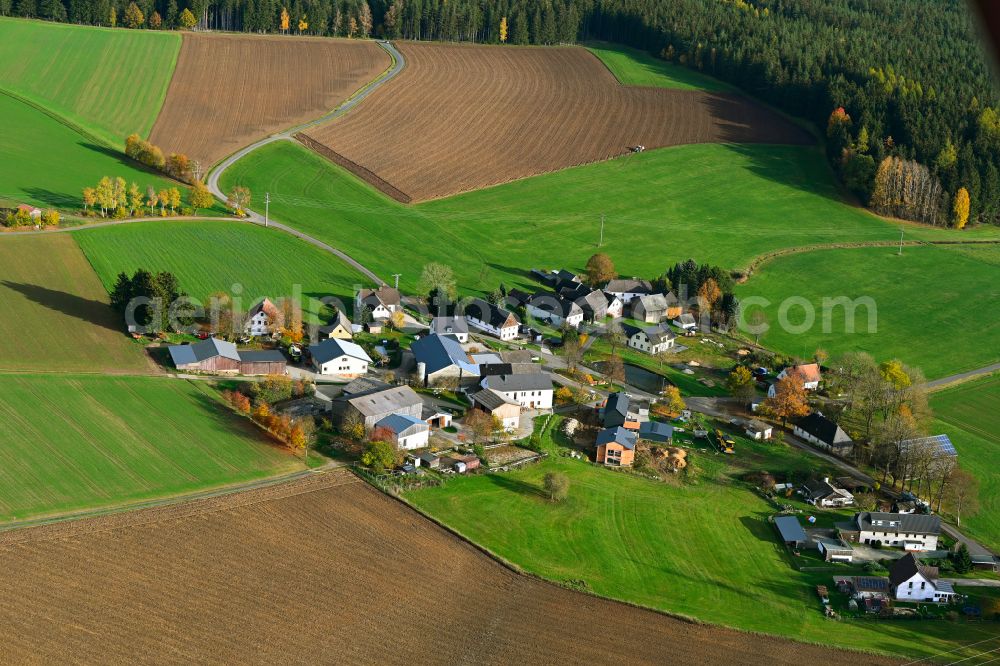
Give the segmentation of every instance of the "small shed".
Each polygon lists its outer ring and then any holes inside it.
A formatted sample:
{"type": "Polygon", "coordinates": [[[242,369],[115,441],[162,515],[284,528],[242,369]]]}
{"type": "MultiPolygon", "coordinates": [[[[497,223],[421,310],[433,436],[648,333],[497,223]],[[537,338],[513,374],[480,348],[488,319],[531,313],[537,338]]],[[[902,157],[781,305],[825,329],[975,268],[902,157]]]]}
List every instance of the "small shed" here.
{"type": "Polygon", "coordinates": [[[817,537],[816,540],[818,550],[824,557],[825,561],[832,562],[845,562],[849,563],[853,561],[853,547],[840,539],[825,537],[817,537]]]}
{"type": "Polygon", "coordinates": [[[422,465],[430,469],[438,469],[440,465],[440,458],[436,455],[430,452],[423,452],[418,458],[422,465]]]}
{"type": "Polygon", "coordinates": [[[755,440],[769,440],[772,436],[772,426],[761,421],[754,419],[749,422],[746,427],[745,432],[747,436],[755,440]]]}
{"type": "Polygon", "coordinates": [[[807,542],[808,538],[797,517],[788,515],[774,517],[774,522],[785,545],[796,548],[800,548],[807,542]]]}
{"type": "Polygon", "coordinates": [[[244,375],[255,375],[286,374],[286,359],[279,350],[249,350],[238,352],[240,363],[240,373],[244,375]]]}

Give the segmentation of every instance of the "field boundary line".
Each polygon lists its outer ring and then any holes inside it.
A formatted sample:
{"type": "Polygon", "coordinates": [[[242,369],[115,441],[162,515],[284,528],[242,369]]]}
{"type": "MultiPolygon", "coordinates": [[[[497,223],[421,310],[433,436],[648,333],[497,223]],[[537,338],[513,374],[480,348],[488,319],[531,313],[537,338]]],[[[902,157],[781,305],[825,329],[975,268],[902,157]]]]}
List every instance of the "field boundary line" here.
{"type": "Polygon", "coordinates": [[[54,112],[29,98],[6,88],[0,87],[0,94],[3,94],[40,112],[80,135],[84,138],[111,149],[118,150],[115,146],[86,129],[82,126],[66,117],[54,112]]]}
{"type": "Polygon", "coordinates": [[[318,488],[311,487],[282,495],[278,498],[269,496],[256,499],[250,498],[234,504],[212,504],[213,500],[229,498],[236,500],[240,494],[279,488],[283,485],[310,478],[322,479],[324,475],[344,468],[344,464],[332,461],[324,466],[181,494],[104,507],[16,521],[0,524],[0,547],[27,541],[36,541],[66,537],[61,531],[51,535],[42,534],[36,539],[31,537],[6,539],[10,533],[29,534],[33,529],[78,523],[85,527],[92,520],[89,531],[108,531],[124,527],[141,526],[202,514],[223,511],[238,507],[256,504],[273,499],[283,499],[342,485],[359,482],[329,483],[318,488]],[[145,511],[174,508],[179,510],[177,514],[155,517],[145,521],[139,518],[145,511]],[[124,524],[100,525],[101,519],[107,519],[134,514],[137,520],[124,524]]]}
{"type": "Polygon", "coordinates": [[[341,167],[367,183],[385,195],[403,204],[409,204],[413,202],[412,197],[368,169],[353,161],[302,132],[296,132],[291,136],[309,150],[341,167]]]}

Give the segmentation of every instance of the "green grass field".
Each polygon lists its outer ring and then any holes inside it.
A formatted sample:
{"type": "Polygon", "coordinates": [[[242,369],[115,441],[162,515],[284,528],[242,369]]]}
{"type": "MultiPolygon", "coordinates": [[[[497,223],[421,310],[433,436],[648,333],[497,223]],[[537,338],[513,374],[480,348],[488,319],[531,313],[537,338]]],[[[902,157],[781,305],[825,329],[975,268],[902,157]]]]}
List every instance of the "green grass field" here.
{"type": "Polygon", "coordinates": [[[687,90],[722,91],[733,91],[733,87],[723,82],[688,68],[656,58],[645,52],[625,46],[606,42],[594,42],[586,45],[589,50],[600,59],[623,85],[656,87],[687,90]]]}
{"type": "MultiPolygon", "coordinates": [[[[222,290],[240,297],[243,308],[248,308],[265,295],[272,299],[294,295],[295,285],[301,285],[303,298],[335,296],[350,305],[355,285],[367,286],[367,281],[337,258],[286,233],[245,223],[217,221],[178,221],[174,220],[77,231],[74,236],[107,289],[111,289],[119,271],[131,272],[142,267],[155,272],[165,270],[177,275],[183,290],[199,300],[222,290]]],[[[317,314],[317,308],[307,309],[307,313],[317,314]]]]}
{"type": "Polygon", "coordinates": [[[23,370],[53,372],[76,372],[145,373],[151,371],[151,365],[142,349],[125,335],[125,325],[108,304],[108,294],[72,237],[66,233],[53,235],[18,237],[0,234],[0,299],[6,315],[0,319],[0,371],[23,370]]]}
{"type": "Polygon", "coordinates": [[[931,405],[935,414],[934,434],[948,434],[959,453],[960,466],[974,475],[980,483],[980,509],[977,515],[963,517],[961,529],[995,550],[1000,550],[1000,439],[1000,374],[993,375],[948,388],[932,394],[931,405]]]}
{"type": "MultiPolygon", "coordinates": [[[[516,472],[449,478],[443,486],[407,492],[406,498],[422,510],[527,571],[560,582],[584,581],[594,593],[738,628],[858,649],[886,651],[909,656],[925,656],[993,635],[992,626],[938,622],[877,623],[849,620],[834,622],[824,619],[813,586],[832,583],[831,576],[851,569],[801,572],[794,568],[766,518],[777,511],[770,504],[732,478],[738,471],[716,454],[693,454],[702,476],[696,485],[676,485],[651,481],[566,458],[555,458],[516,472]],[[541,494],[542,478],[549,471],[564,472],[570,479],[569,498],[553,505],[541,494]]],[[[789,448],[755,444],[739,438],[735,464],[779,473],[792,469],[808,470],[815,463],[789,448]]]]}
{"type": "Polygon", "coordinates": [[[0,458],[0,520],[9,520],[170,495],[269,476],[301,468],[301,461],[264,438],[249,421],[234,416],[206,383],[163,378],[118,378],[87,376],[6,375],[0,383],[0,458]]]}
{"type": "MultiPolygon", "coordinates": [[[[0,89],[9,90],[81,126],[111,146],[123,149],[125,136],[134,132],[147,136],[160,110],[175,66],[181,43],[181,36],[174,32],[119,30],[15,19],[0,18],[0,89]]],[[[20,140],[33,135],[20,135],[20,140]]]]}
{"type": "Polygon", "coordinates": [[[899,231],[880,219],[840,202],[821,153],[807,147],[692,145],[643,153],[602,163],[573,168],[446,199],[408,206],[391,201],[359,180],[297,144],[279,142],[252,152],[223,175],[223,189],[242,183],[256,193],[271,192],[271,215],[353,254],[381,274],[403,273],[401,285],[413,289],[424,262],[448,260],[465,291],[491,291],[498,283],[535,285],[526,274],[533,267],[562,267],[582,269],[588,257],[598,250],[602,212],[606,215],[603,250],[614,259],[621,274],[654,276],[671,264],[691,257],[736,268],[746,265],[753,256],[781,247],[845,241],[891,240],[899,231]],[[398,264],[403,252],[407,266],[398,264]]]}
{"type": "Polygon", "coordinates": [[[81,193],[84,186],[94,186],[102,176],[121,177],[140,185],[142,191],[150,184],[159,189],[180,185],[176,182],[143,168],[120,153],[95,143],[65,124],[29,105],[0,93],[0,116],[5,126],[0,138],[0,202],[11,206],[21,203],[30,203],[43,208],[49,207],[73,210],[82,209],[81,193]]]}
{"type": "MultiPolygon", "coordinates": [[[[893,248],[868,248],[819,251],[782,256],[762,266],[737,292],[742,300],[752,296],[766,298],[772,303],[765,308],[771,330],[761,337],[761,344],[806,359],[820,346],[832,354],[855,350],[871,352],[878,360],[896,357],[921,368],[930,379],[988,365],[1000,359],[1000,320],[987,314],[1000,308],[1000,295],[988,286],[1000,268],[1000,255],[995,247],[922,246],[905,248],[901,257],[893,248]],[[807,332],[799,334],[783,330],[779,323],[781,302],[788,297],[805,298],[815,311],[815,323],[807,332]],[[857,307],[853,321],[845,316],[844,307],[833,309],[828,333],[823,333],[823,298],[847,298],[871,297],[877,309],[877,330],[868,334],[868,309],[857,307]],[[849,332],[848,324],[854,324],[855,333],[849,332]]],[[[793,325],[805,322],[805,309],[798,305],[789,308],[787,318],[793,325]]]]}

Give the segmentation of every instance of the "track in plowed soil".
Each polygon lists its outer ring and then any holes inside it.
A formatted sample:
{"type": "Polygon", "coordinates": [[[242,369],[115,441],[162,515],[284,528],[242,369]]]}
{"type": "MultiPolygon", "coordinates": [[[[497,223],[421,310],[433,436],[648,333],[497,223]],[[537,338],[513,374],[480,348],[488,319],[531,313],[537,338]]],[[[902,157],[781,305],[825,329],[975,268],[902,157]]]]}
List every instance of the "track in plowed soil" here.
{"type": "Polygon", "coordinates": [[[403,42],[397,45],[405,57],[406,67],[395,79],[373,94],[349,114],[307,131],[308,135],[348,161],[370,171],[416,201],[438,198],[555,170],[627,154],[631,145],[649,148],[700,142],[810,143],[813,139],[802,128],[740,95],[684,90],[622,86],[595,55],[579,47],[529,48],[403,42]]]}
{"type": "Polygon", "coordinates": [[[334,108],[386,69],[391,61],[388,54],[373,41],[271,36],[186,34],[165,102],[149,138],[166,152],[184,153],[207,167],[240,148],[273,133],[318,118],[334,108]]]}
{"type": "Polygon", "coordinates": [[[5,663],[47,662],[132,663],[570,663],[678,663],[800,664],[821,661],[873,662],[870,657],[695,624],[567,590],[512,572],[413,511],[340,470],[273,487],[184,504],[0,534],[0,659],[5,663]]]}

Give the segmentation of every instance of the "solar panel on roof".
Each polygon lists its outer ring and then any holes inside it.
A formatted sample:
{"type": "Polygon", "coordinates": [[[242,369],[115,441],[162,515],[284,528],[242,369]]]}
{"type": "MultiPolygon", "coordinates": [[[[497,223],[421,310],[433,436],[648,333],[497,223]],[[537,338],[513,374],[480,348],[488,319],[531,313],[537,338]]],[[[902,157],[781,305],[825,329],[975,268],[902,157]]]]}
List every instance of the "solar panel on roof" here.
{"type": "Polygon", "coordinates": [[[943,434],[908,440],[902,442],[904,449],[914,445],[932,444],[936,447],[938,455],[947,456],[957,456],[957,452],[948,435],[943,434]]]}

